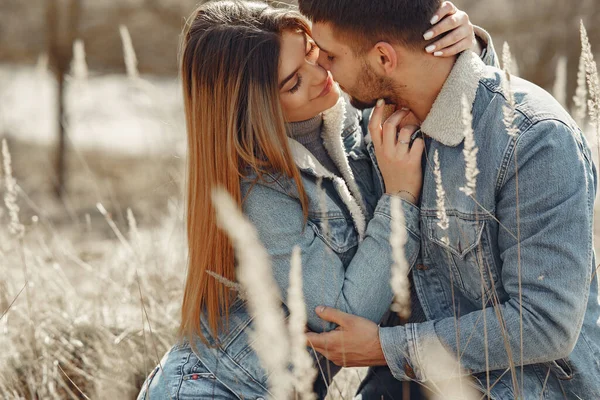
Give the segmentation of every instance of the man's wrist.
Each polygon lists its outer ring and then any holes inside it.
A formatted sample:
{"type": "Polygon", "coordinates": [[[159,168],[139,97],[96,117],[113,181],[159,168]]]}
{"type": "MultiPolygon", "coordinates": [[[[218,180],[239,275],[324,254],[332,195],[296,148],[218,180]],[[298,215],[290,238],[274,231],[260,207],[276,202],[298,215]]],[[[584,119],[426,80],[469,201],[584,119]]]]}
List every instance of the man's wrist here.
{"type": "Polygon", "coordinates": [[[392,193],[386,193],[391,196],[398,197],[407,201],[414,205],[418,204],[418,199],[414,194],[409,191],[405,190],[400,190],[400,191],[392,193]]]}

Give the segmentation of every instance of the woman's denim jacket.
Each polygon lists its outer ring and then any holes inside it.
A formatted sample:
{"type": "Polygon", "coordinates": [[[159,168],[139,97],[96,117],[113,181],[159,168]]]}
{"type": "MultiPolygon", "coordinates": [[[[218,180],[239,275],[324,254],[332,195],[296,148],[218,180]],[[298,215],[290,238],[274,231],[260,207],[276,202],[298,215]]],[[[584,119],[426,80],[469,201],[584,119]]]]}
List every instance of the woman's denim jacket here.
{"type": "MultiPolygon", "coordinates": [[[[306,303],[309,329],[316,332],[332,330],[336,326],[318,318],[314,310],[319,304],[334,307],[379,323],[389,308],[393,297],[390,284],[390,267],[393,261],[389,242],[390,230],[390,196],[383,194],[383,182],[374,174],[372,161],[366,147],[359,122],[360,113],[350,107],[346,116],[346,101],[342,97],[335,107],[325,112],[322,135],[326,149],[343,176],[337,177],[323,167],[309,151],[293,139],[288,141],[296,163],[301,172],[302,180],[308,199],[308,220],[305,224],[297,189],[293,181],[286,177],[268,174],[254,185],[256,176],[250,171],[242,183],[243,211],[257,229],[260,238],[271,258],[273,274],[280,288],[285,311],[285,296],[289,281],[290,259],[294,246],[300,246],[302,253],[304,298],[306,303]]],[[[208,331],[206,321],[202,320],[204,332],[216,347],[210,348],[198,342],[200,359],[216,377],[233,386],[232,381],[245,381],[249,384],[239,390],[247,399],[249,395],[266,397],[268,373],[261,366],[250,344],[249,331],[252,327],[252,318],[242,300],[238,299],[230,309],[227,331],[216,338],[208,331]]],[[[408,259],[414,263],[419,253],[419,212],[417,207],[408,202],[402,201],[409,238],[405,250],[408,259]]]]}
{"type": "Polygon", "coordinates": [[[420,210],[421,253],[413,272],[414,283],[428,322],[380,329],[380,340],[389,366],[397,379],[424,381],[428,378],[424,366],[427,348],[445,348],[455,355],[460,354],[461,365],[465,372],[473,375],[480,390],[491,387],[490,396],[495,399],[531,398],[558,399],[600,399],[600,311],[593,241],[593,211],[597,185],[597,174],[587,142],[582,132],[564,109],[546,92],[529,82],[512,76],[511,87],[516,101],[512,135],[507,134],[503,114],[510,106],[503,88],[506,79],[502,71],[485,65],[469,51],[460,56],[421,130],[436,140],[427,140],[427,158],[420,210]],[[472,106],[474,137],[478,151],[475,195],[467,196],[461,188],[466,186],[464,152],[465,148],[461,96],[472,106]],[[432,163],[436,151],[439,155],[448,227],[442,221],[432,163]],[[490,370],[488,386],[485,370],[490,370]]]}

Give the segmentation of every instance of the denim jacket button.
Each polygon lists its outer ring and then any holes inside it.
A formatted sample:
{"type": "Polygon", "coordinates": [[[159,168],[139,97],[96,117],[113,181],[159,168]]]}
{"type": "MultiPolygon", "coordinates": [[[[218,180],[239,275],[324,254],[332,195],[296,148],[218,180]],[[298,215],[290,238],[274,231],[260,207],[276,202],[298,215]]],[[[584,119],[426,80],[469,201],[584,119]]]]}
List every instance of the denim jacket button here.
{"type": "Polygon", "coordinates": [[[422,264],[418,264],[416,268],[420,271],[424,271],[428,270],[428,267],[422,264]]]}

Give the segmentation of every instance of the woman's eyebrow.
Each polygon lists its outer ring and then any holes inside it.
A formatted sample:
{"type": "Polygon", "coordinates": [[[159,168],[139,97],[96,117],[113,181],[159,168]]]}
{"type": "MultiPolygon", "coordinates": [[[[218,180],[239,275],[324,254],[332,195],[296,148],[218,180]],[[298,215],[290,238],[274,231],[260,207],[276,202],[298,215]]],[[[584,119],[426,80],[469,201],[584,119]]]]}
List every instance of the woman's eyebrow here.
{"type": "MultiPolygon", "coordinates": [[[[280,82],[279,87],[280,90],[296,75],[298,71],[301,67],[298,67],[298,68],[280,82]]],[[[306,35],[302,35],[304,36],[304,40],[305,48],[308,43],[308,40],[306,35]]]]}
{"type": "Polygon", "coordinates": [[[299,67],[290,74],[290,75],[283,79],[279,86],[280,91],[294,76],[295,76],[300,68],[301,67],[299,67]]]}

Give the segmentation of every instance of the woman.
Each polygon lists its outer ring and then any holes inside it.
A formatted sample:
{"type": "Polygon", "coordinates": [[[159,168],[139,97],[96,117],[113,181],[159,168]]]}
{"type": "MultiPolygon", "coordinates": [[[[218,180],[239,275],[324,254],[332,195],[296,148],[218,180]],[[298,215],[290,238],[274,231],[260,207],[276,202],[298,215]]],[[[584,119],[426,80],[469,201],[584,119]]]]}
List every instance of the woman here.
{"type": "MultiPolygon", "coordinates": [[[[217,275],[235,281],[235,259],[230,243],[216,225],[210,188],[223,185],[243,208],[245,214],[255,225],[272,259],[274,276],[284,296],[288,283],[290,255],[294,246],[301,246],[303,258],[303,277],[309,329],[319,332],[336,328],[319,320],[313,309],[320,304],[329,305],[378,322],[390,306],[393,295],[389,284],[391,257],[389,242],[390,197],[401,197],[409,238],[405,251],[410,263],[418,254],[418,209],[413,205],[420,195],[422,140],[416,140],[411,149],[406,146],[392,159],[386,159],[405,173],[383,178],[373,166],[375,155],[367,150],[359,124],[360,113],[347,107],[329,73],[317,64],[319,50],[311,39],[309,23],[296,12],[273,8],[261,3],[218,1],[202,5],[195,13],[184,36],[181,65],[188,136],[187,220],[189,256],[188,276],[183,301],[179,343],[170,349],[143,385],[139,399],[188,398],[255,399],[269,397],[267,386],[268,372],[263,370],[247,338],[253,322],[242,299],[213,277],[217,275]]],[[[400,143],[409,141],[417,127],[403,128],[399,134],[400,143]]],[[[464,26],[454,27],[462,39],[473,34],[466,18],[464,26]]],[[[394,113],[393,135],[406,112],[394,113]]],[[[440,19],[447,14],[440,9],[440,19]]]]}

